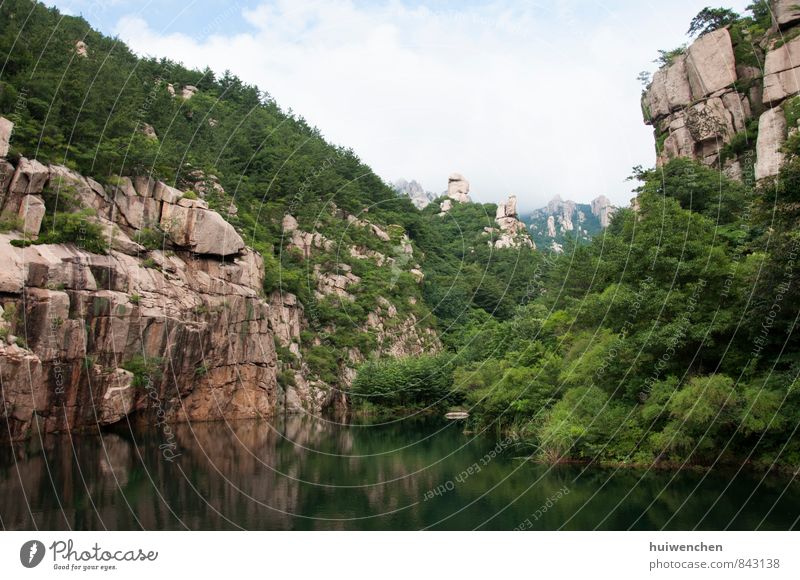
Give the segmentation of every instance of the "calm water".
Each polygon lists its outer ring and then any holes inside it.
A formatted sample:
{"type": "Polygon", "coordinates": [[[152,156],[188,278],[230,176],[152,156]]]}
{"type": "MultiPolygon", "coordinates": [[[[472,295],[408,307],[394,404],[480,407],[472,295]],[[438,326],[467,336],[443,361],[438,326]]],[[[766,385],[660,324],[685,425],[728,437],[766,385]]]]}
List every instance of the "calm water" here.
{"type": "Polygon", "coordinates": [[[51,437],[42,442],[0,450],[0,523],[4,529],[432,529],[512,529],[521,525],[533,529],[797,529],[800,512],[800,485],[788,478],[727,470],[705,475],[691,471],[647,473],[643,470],[621,470],[576,466],[550,467],[524,461],[515,448],[499,446],[494,438],[476,438],[462,434],[460,425],[436,420],[406,420],[383,426],[360,424],[340,426],[306,417],[287,417],[269,423],[261,421],[183,425],[174,429],[181,455],[172,462],[164,460],[159,434],[140,430],[93,436],[51,437]]]}

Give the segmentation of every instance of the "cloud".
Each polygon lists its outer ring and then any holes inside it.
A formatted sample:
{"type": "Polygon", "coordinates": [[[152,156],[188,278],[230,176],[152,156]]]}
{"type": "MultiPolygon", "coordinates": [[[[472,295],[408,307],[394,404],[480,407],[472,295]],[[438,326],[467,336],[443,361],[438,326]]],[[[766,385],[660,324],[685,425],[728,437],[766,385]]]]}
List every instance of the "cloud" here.
{"type": "Polygon", "coordinates": [[[208,13],[207,26],[193,34],[158,29],[138,15],[125,16],[118,21],[115,32],[138,53],[175,58],[190,66],[231,72],[269,92],[281,105],[303,115],[333,142],[351,147],[385,179],[415,178],[434,193],[444,190],[449,172],[460,171],[471,181],[473,199],[495,202],[515,192],[523,209],[539,207],[555,194],[584,201],[602,193],[624,205],[632,195],[625,179],[635,164],[651,165],[654,160],[652,133],[640,120],[638,71],[652,66],[658,48],[669,48],[686,40],[682,36],[691,17],[706,3],[687,0],[673,3],[617,2],[608,7],[598,2],[565,0],[539,3],[492,2],[441,9],[395,0],[370,4],[345,0],[278,0],[239,12],[249,26],[246,30],[230,25],[233,13],[208,13]]]}

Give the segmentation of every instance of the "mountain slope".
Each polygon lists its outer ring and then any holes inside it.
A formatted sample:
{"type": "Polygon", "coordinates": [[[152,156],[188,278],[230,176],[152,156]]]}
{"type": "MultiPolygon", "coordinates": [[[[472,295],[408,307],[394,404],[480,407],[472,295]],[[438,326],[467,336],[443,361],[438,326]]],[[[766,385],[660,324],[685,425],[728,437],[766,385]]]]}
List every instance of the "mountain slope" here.
{"type": "Polygon", "coordinates": [[[231,76],[189,70],[171,61],[139,58],[120,42],[97,33],[81,18],[69,17],[28,0],[10,0],[0,5],[0,56],[6,64],[0,73],[0,294],[0,372],[3,381],[2,434],[24,439],[38,415],[48,431],[111,424],[130,418],[152,422],[264,416],[280,410],[316,413],[346,404],[346,390],[366,357],[418,355],[439,350],[434,321],[424,299],[419,254],[407,232],[422,236],[426,227],[414,206],[387,186],[349,150],[326,143],[318,130],[282,110],[269,96],[231,76]]]}

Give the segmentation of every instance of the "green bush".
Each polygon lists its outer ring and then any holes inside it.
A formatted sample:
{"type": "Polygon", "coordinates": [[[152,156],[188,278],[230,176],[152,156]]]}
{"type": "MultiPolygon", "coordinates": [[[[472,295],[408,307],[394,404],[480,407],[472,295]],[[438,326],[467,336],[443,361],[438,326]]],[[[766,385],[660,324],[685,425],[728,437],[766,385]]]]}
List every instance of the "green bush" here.
{"type": "Polygon", "coordinates": [[[36,244],[74,244],[78,247],[93,253],[104,254],[108,252],[109,244],[104,235],[102,227],[94,220],[95,212],[89,209],[85,209],[74,213],[66,213],[58,212],[51,216],[46,216],[43,222],[40,235],[36,244]]]}
{"type": "Polygon", "coordinates": [[[133,373],[133,386],[137,388],[146,388],[157,383],[162,377],[162,369],[164,362],[163,358],[138,355],[127,361],[122,364],[123,369],[133,373]]]}
{"type": "Polygon", "coordinates": [[[358,405],[366,403],[388,407],[448,406],[462,402],[461,394],[453,390],[453,370],[449,355],[444,354],[436,356],[427,355],[406,358],[367,362],[360,367],[350,390],[353,404],[358,405]]]}

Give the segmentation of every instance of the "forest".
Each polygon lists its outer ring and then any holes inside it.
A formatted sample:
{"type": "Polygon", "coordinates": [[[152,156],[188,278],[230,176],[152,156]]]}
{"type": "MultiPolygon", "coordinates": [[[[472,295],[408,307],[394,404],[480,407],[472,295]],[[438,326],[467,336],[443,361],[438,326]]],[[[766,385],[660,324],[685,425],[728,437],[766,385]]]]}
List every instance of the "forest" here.
{"type": "MultiPolygon", "coordinates": [[[[587,461],[617,464],[709,464],[732,461],[789,469],[800,462],[800,410],[798,342],[794,329],[800,310],[796,265],[800,235],[800,133],[786,143],[787,162],[776,179],[761,183],[733,181],[712,168],[681,158],[656,169],[634,168],[631,179],[638,184],[635,205],[617,212],[608,228],[588,244],[572,244],[559,255],[525,248],[494,250],[483,230],[493,224],[496,205],[460,204],[442,218],[435,203],[421,211],[396,193],[349,149],[328,143],[319,130],[277,104],[267,93],[231,75],[187,69],[176,62],[137,57],[120,41],[94,32],[86,21],[25,0],[7,0],[0,5],[0,113],[16,124],[11,156],[26,156],[68,166],[109,184],[118,175],[152,175],[185,190],[195,171],[217,176],[227,192],[207,195],[211,207],[222,211],[234,203],[238,211],[227,217],[266,261],[265,293],[278,288],[293,293],[328,326],[339,328],[332,342],[307,356],[322,378],[333,378],[341,351],[355,344],[369,351],[370,337],[358,332],[334,305],[318,303],[309,288],[309,264],[281,248],[281,218],[291,212],[304,227],[353,243],[374,244],[335,219],[319,219],[330,204],[408,233],[425,275],[420,304],[401,299],[419,292],[407,273],[395,283],[365,264],[357,274],[364,280],[349,316],[364,316],[381,296],[391,296],[436,329],[444,346],[442,352],[408,359],[370,359],[361,367],[349,393],[353,411],[400,414],[462,409],[470,411],[468,430],[513,437],[543,461],[587,461]],[[166,86],[198,88],[192,99],[173,99],[166,86]],[[86,43],[92,58],[75,57],[76,38],[86,43]],[[151,127],[159,138],[149,138],[144,126],[151,127]]],[[[69,242],[70,207],[54,207],[48,228],[62,237],[43,241],[69,242]]]]}

